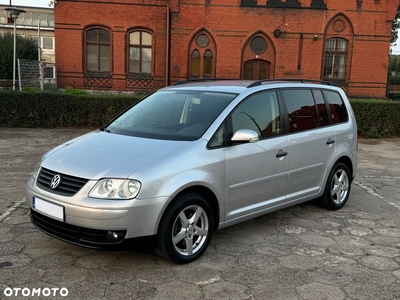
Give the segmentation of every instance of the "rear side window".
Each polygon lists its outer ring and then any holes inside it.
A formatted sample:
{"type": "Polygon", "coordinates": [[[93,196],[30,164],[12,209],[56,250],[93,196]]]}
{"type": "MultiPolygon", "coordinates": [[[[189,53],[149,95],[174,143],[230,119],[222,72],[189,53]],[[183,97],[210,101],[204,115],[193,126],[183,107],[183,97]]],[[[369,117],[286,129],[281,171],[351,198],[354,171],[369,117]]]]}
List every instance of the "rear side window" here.
{"type": "Polygon", "coordinates": [[[332,91],[326,91],[325,89],[324,94],[329,105],[331,116],[332,124],[342,123],[348,121],[348,114],[344,103],[339,93],[332,91]]]}
{"type": "Polygon", "coordinates": [[[289,123],[289,132],[297,132],[312,129],[318,127],[318,117],[313,97],[311,90],[303,89],[292,89],[288,90],[282,90],[283,95],[287,110],[289,123]]]}
{"type": "Polygon", "coordinates": [[[319,124],[320,127],[326,126],[330,126],[329,115],[326,104],[323,97],[322,92],[321,90],[312,90],[314,98],[317,108],[319,124]]]}

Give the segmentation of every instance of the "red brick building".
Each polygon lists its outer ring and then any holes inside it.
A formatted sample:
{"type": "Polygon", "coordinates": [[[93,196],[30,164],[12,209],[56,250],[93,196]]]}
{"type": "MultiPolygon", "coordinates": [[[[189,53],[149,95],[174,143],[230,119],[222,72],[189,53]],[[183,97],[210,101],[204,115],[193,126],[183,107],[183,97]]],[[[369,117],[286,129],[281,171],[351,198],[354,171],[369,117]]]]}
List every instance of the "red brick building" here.
{"type": "Polygon", "coordinates": [[[392,23],[400,0],[173,0],[57,0],[55,7],[55,24],[56,62],[58,70],[58,85],[62,88],[68,86],[85,89],[127,91],[150,91],[183,79],[193,77],[243,78],[250,79],[277,78],[297,78],[329,80],[342,87],[351,96],[374,97],[385,97],[388,69],[388,58],[392,23]]]}

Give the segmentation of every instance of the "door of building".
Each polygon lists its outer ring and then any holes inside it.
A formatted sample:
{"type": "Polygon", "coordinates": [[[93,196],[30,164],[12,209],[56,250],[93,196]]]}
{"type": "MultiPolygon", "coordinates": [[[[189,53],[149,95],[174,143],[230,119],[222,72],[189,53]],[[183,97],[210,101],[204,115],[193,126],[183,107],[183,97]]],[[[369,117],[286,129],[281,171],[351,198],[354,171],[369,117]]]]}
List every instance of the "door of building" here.
{"type": "Polygon", "coordinates": [[[252,60],[244,62],[244,66],[243,79],[253,80],[257,80],[266,79],[270,78],[270,64],[268,61],[260,60],[252,60]]]}

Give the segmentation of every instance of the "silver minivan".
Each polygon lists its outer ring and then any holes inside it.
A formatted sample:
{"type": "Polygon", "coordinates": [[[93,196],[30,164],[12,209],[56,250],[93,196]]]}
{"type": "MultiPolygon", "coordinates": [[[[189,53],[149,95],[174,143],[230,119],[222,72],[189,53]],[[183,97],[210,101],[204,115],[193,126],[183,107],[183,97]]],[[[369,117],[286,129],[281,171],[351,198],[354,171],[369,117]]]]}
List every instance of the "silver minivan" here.
{"type": "Polygon", "coordinates": [[[200,80],[192,82],[187,81],[161,89],[138,102],[100,129],[67,142],[44,154],[40,162],[27,183],[26,192],[32,222],[38,228],[49,235],[74,244],[95,248],[115,247],[129,239],[147,236],[155,236],[155,247],[158,254],[176,263],[187,263],[199,258],[206,249],[214,231],[280,209],[314,199],[327,209],[340,209],[347,202],[357,166],[357,128],[354,114],[343,90],[327,84],[294,81],[270,80],[251,81],[247,80],[200,80]]]}

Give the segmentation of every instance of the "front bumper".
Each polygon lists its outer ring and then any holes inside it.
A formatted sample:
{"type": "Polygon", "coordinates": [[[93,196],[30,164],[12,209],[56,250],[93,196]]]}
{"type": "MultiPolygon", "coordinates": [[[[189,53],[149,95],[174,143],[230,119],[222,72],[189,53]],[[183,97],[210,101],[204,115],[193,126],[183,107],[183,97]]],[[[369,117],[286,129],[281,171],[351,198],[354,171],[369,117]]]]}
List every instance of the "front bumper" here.
{"type": "Polygon", "coordinates": [[[129,239],[138,237],[151,236],[156,234],[160,218],[167,201],[167,197],[161,197],[139,200],[135,199],[131,200],[110,200],[96,199],[87,197],[88,193],[95,183],[90,181],[75,195],[70,197],[55,194],[38,188],[35,184],[33,178],[30,178],[26,187],[26,195],[27,203],[31,211],[31,219],[33,224],[42,231],[52,236],[65,241],[87,247],[96,248],[102,248],[122,243],[125,239],[129,239]],[[36,209],[33,204],[33,197],[39,198],[47,202],[63,207],[64,213],[63,221],[58,220],[43,212],[36,209]],[[114,235],[114,239],[110,238],[109,234],[114,235]]]}
{"type": "Polygon", "coordinates": [[[104,230],[92,229],[69,224],[64,222],[62,222],[46,216],[32,209],[30,211],[31,222],[40,230],[51,236],[70,243],[91,248],[106,248],[120,244],[125,240],[127,230],[112,231],[104,230]],[[117,238],[111,239],[108,237],[113,233],[117,234],[117,238]]]}

